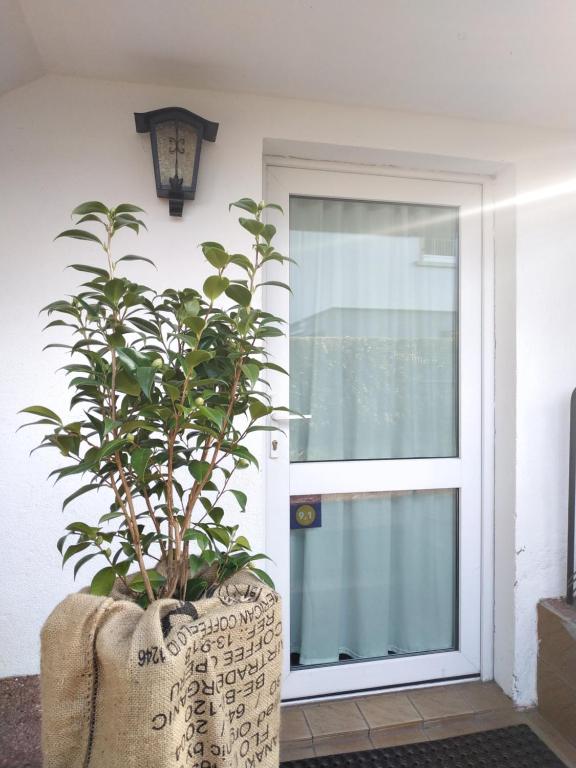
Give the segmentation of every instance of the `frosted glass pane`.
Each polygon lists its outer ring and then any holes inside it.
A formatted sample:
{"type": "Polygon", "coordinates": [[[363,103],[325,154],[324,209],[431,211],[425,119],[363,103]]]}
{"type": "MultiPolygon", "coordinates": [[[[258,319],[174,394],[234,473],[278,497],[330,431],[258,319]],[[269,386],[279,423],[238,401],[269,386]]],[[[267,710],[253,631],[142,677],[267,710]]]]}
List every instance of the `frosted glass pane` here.
{"type": "Polygon", "coordinates": [[[316,665],[456,649],[457,640],[457,540],[458,492],[452,489],[439,490],[330,495],[314,498],[321,526],[291,530],[291,660],[293,666],[316,665]]]}
{"type": "Polygon", "coordinates": [[[458,264],[459,254],[458,209],[452,207],[297,197],[290,197],[290,254],[298,264],[291,266],[290,345],[290,407],[310,418],[290,421],[290,452],[291,462],[365,459],[449,457],[458,455],[458,264]]]}

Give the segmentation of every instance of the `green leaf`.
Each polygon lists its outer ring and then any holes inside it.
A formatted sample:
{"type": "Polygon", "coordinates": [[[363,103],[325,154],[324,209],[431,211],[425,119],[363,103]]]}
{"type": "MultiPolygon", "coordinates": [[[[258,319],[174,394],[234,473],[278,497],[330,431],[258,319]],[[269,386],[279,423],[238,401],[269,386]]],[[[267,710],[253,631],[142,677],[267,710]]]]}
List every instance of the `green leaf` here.
{"type": "Polygon", "coordinates": [[[192,576],[205,567],[205,563],[200,556],[193,554],[189,556],[189,562],[190,572],[192,576]]]}
{"type": "Polygon", "coordinates": [[[79,311],[75,308],[68,302],[62,300],[58,300],[47,305],[42,308],[39,312],[48,312],[49,315],[56,311],[64,313],[73,315],[75,317],[79,318],[79,311]]]}
{"type": "MultiPolygon", "coordinates": [[[[273,370],[285,375],[288,375],[288,371],[282,367],[275,363],[268,362],[263,364],[263,367],[267,369],[273,370]]],[[[274,409],[277,410],[279,409],[274,409]]]]}
{"type": "Polygon", "coordinates": [[[89,465],[84,462],[81,462],[76,464],[54,470],[48,475],[49,478],[55,475],[59,476],[55,482],[59,482],[63,478],[75,474],[83,473],[87,470],[89,465]]]}
{"type": "Polygon", "coordinates": [[[90,485],[85,485],[67,497],[64,501],[62,505],[62,510],[64,510],[69,503],[80,496],[90,491],[98,489],[98,486],[89,484],[90,485]]]}
{"type": "Polygon", "coordinates": [[[84,223],[88,221],[92,222],[96,222],[102,225],[102,226],[106,226],[106,223],[99,217],[93,214],[88,214],[81,217],[75,224],[78,225],[84,223]]]}
{"type": "Polygon", "coordinates": [[[125,203],[117,206],[114,210],[114,214],[133,213],[145,213],[144,209],[138,206],[131,204],[125,203]]]}
{"type": "Polygon", "coordinates": [[[183,306],[186,314],[185,317],[187,318],[190,316],[197,316],[200,311],[200,301],[196,298],[192,298],[194,299],[184,301],[183,306]]]}
{"type": "Polygon", "coordinates": [[[243,269],[250,274],[254,273],[255,269],[254,265],[251,260],[242,254],[233,254],[231,257],[231,262],[239,266],[243,269]]]}
{"type": "Polygon", "coordinates": [[[148,258],[136,255],[127,255],[122,257],[115,262],[117,264],[124,261],[141,261],[146,262],[152,265],[157,268],[155,262],[148,258]]]}
{"type": "Polygon", "coordinates": [[[116,389],[120,392],[134,396],[139,396],[141,389],[139,383],[129,374],[123,370],[119,370],[116,379],[116,389]]]}
{"type": "Polygon", "coordinates": [[[289,285],[283,282],[279,281],[269,280],[271,281],[265,281],[260,283],[256,285],[256,288],[266,286],[271,286],[280,287],[292,293],[292,290],[289,285]]]}
{"type": "Polygon", "coordinates": [[[68,327],[77,328],[78,326],[72,323],[66,323],[63,319],[58,319],[50,322],[45,325],[42,330],[45,330],[52,327],[68,327]]]}
{"type": "Polygon", "coordinates": [[[211,509],[208,513],[209,517],[218,525],[219,525],[224,515],[224,510],[218,507],[216,507],[211,509]]]}
{"type": "Polygon", "coordinates": [[[213,550],[207,549],[202,552],[201,556],[203,560],[208,566],[212,565],[215,561],[219,559],[220,557],[219,553],[213,550]]]}
{"type": "Polygon", "coordinates": [[[201,531],[194,529],[189,529],[184,532],[183,537],[182,537],[184,541],[188,541],[192,540],[198,543],[201,549],[206,549],[209,545],[209,539],[207,535],[201,531]]]}
{"type": "Polygon", "coordinates": [[[58,415],[54,412],[47,408],[43,406],[38,405],[34,405],[23,409],[18,412],[23,413],[28,413],[41,416],[59,424],[62,424],[62,421],[58,415]]]}
{"type": "Polygon", "coordinates": [[[257,467],[258,469],[259,465],[257,458],[244,446],[240,445],[223,445],[223,450],[225,450],[230,454],[241,458],[247,461],[257,467]]]}
{"type": "Polygon", "coordinates": [[[192,602],[200,599],[206,591],[208,587],[208,583],[206,580],[199,578],[190,578],[187,583],[185,597],[186,601],[192,602]]]}
{"type": "Polygon", "coordinates": [[[247,198],[243,198],[235,202],[229,204],[229,210],[234,207],[245,210],[255,215],[258,211],[258,204],[254,200],[247,198]]]}
{"type": "Polygon", "coordinates": [[[268,203],[263,206],[263,209],[275,209],[281,212],[282,213],[284,213],[283,209],[280,205],[272,203],[268,203]]]}
{"type": "Polygon", "coordinates": [[[272,239],[276,233],[276,227],[271,224],[265,224],[262,230],[262,236],[265,241],[269,244],[272,239]]]}
{"type": "Polygon", "coordinates": [[[90,590],[92,595],[107,596],[113,588],[116,578],[116,573],[114,567],[109,566],[102,569],[93,577],[90,590]]]}
{"type": "Polygon", "coordinates": [[[70,264],[67,268],[82,272],[91,273],[103,277],[108,278],[110,273],[105,269],[84,264],[70,264]]]}
{"type": "Polygon", "coordinates": [[[225,291],[229,284],[229,280],[225,277],[221,277],[217,275],[214,275],[207,278],[203,286],[203,292],[209,299],[213,301],[225,291]]]}
{"type": "Polygon", "coordinates": [[[164,390],[171,400],[174,402],[180,399],[181,393],[179,387],[175,385],[169,384],[163,381],[162,386],[164,390]]]}
{"type": "Polygon", "coordinates": [[[184,320],[185,325],[191,329],[193,333],[199,336],[203,330],[206,324],[205,320],[200,317],[186,317],[184,320]]]}
{"type": "Polygon", "coordinates": [[[203,247],[204,256],[211,265],[218,269],[222,269],[226,267],[230,261],[230,257],[225,250],[211,246],[203,247]]]}
{"type": "Polygon", "coordinates": [[[54,421],[50,419],[42,419],[35,421],[26,423],[21,425],[17,428],[17,432],[24,428],[29,426],[42,425],[49,425],[54,426],[54,421]]]}
{"type": "Polygon", "coordinates": [[[231,284],[226,288],[225,292],[227,296],[239,304],[244,307],[248,307],[252,300],[252,295],[249,289],[242,285],[238,284],[231,284]]]}
{"type": "Polygon", "coordinates": [[[94,462],[95,463],[99,460],[108,456],[118,451],[125,446],[130,444],[130,440],[123,438],[117,438],[107,443],[97,451],[94,462]]]}
{"type": "Polygon", "coordinates": [[[258,400],[254,400],[249,404],[249,409],[252,420],[256,420],[261,418],[271,413],[274,409],[258,400]]]}
{"type": "Polygon", "coordinates": [[[183,361],[183,367],[186,374],[189,375],[194,368],[200,364],[209,360],[213,357],[213,353],[205,350],[193,350],[187,354],[183,361]]]}
{"type": "Polygon", "coordinates": [[[74,567],[73,574],[75,580],[77,574],[81,567],[99,554],[99,552],[94,552],[84,556],[77,561],[74,567]]]}
{"type": "Polygon", "coordinates": [[[45,345],[42,349],[44,351],[51,348],[56,348],[71,349],[70,345],[54,343],[53,343],[45,345]]]}
{"type": "Polygon", "coordinates": [[[69,456],[70,454],[77,455],[79,447],[79,438],[76,436],[65,435],[59,434],[61,435],[52,435],[47,438],[51,443],[58,446],[63,456],[69,456]]]}
{"type": "Polygon", "coordinates": [[[213,241],[205,241],[200,244],[200,245],[203,249],[208,247],[212,247],[217,249],[220,250],[225,250],[224,246],[221,243],[213,241]]]}
{"type": "Polygon", "coordinates": [[[235,546],[237,546],[243,549],[250,550],[251,546],[248,540],[243,536],[240,536],[236,538],[235,542],[235,546]]]}
{"type": "Polygon", "coordinates": [[[225,546],[228,547],[230,543],[230,535],[226,528],[220,526],[218,527],[211,527],[209,533],[210,536],[225,546]]]}
{"type": "Polygon", "coordinates": [[[99,524],[124,516],[122,512],[118,511],[113,511],[105,514],[101,516],[99,520],[99,524]]]}
{"type": "Polygon", "coordinates": [[[130,214],[123,214],[115,217],[114,222],[114,232],[124,227],[128,227],[138,234],[140,226],[143,226],[146,230],[147,228],[143,221],[137,219],[130,214]]]}
{"type": "Polygon", "coordinates": [[[58,239],[64,237],[95,242],[104,248],[102,241],[95,235],[87,231],[79,229],[73,229],[69,230],[66,230],[57,235],[55,239],[58,239]]]}
{"type": "Polygon", "coordinates": [[[156,369],[149,367],[138,367],[135,372],[135,376],[142,391],[149,400],[150,398],[151,392],[155,377],[156,369]]]}
{"type": "Polygon", "coordinates": [[[229,490],[235,497],[239,504],[242,511],[244,511],[247,503],[247,496],[244,492],[237,490],[229,490]]]}
{"type": "Polygon", "coordinates": [[[202,482],[208,474],[210,467],[210,463],[205,461],[193,460],[188,463],[188,469],[190,473],[197,482],[202,482]]]}
{"type": "Polygon", "coordinates": [[[81,216],[87,214],[95,213],[99,213],[103,214],[107,216],[109,212],[108,208],[102,203],[98,201],[89,201],[79,205],[72,210],[72,215],[77,215],[81,216]]]}
{"type": "Polygon", "coordinates": [[[83,542],[69,546],[63,556],[62,565],[64,565],[71,557],[87,548],[88,546],[92,546],[90,542],[83,542]]]}
{"type": "Polygon", "coordinates": [[[106,417],[105,416],[103,425],[102,436],[106,435],[114,429],[122,425],[122,422],[119,420],[113,420],[106,417]]]}
{"type": "Polygon", "coordinates": [[[252,363],[245,363],[241,368],[246,377],[251,381],[252,385],[254,385],[258,379],[260,372],[260,368],[258,364],[252,363]]]}
{"type": "Polygon", "coordinates": [[[226,414],[225,410],[222,408],[210,408],[206,406],[199,406],[198,410],[200,414],[209,420],[214,424],[221,430],[226,414]]]}
{"type": "MultiPolygon", "coordinates": [[[[116,573],[125,576],[127,573],[129,568],[133,561],[133,557],[119,563],[115,561],[115,567],[116,573]]],[[[114,560],[121,556],[119,550],[115,556],[114,560]]]]}
{"type": "Polygon", "coordinates": [[[87,524],[83,522],[74,522],[67,525],[65,529],[73,533],[77,533],[82,534],[90,539],[94,539],[98,533],[98,528],[87,524]]]}
{"type": "Polygon", "coordinates": [[[117,349],[123,347],[126,342],[125,338],[123,334],[119,332],[115,332],[110,334],[106,337],[108,344],[111,348],[117,349]]]}
{"type": "MultiPolygon", "coordinates": [[[[147,569],[148,578],[153,589],[155,590],[162,586],[166,582],[166,578],[153,569],[147,569]]],[[[145,591],[144,581],[141,573],[137,573],[130,582],[130,586],[134,591],[141,592],[145,591]]]]}
{"type": "Polygon", "coordinates": [[[150,448],[136,448],[131,454],[130,459],[131,465],[139,479],[142,480],[146,472],[147,467],[153,453],[150,448]]]}
{"type": "Polygon", "coordinates": [[[106,283],[103,287],[104,295],[116,306],[126,291],[126,281],[121,278],[113,278],[106,283]]]}
{"type": "Polygon", "coordinates": [[[150,367],[150,360],[148,357],[137,350],[132,348],[121,348],[117,350],[118,358],[126,369],[132,373],[136,371],[137,367],[150,367]]]}
{"type": "Polygon", "coordinates": [[[281,329],[273,327],[263,327],[255,334],[257,338],[274,337],[280,337],[285,335],[281,329]]]}
{"type": "Polygon", "coordinates": [[[261,235],[264,229],[265,225],[261,222],[254,219],[250,219],[239,217],[239,222],[243,228],[255,236],[261,235]]]}
{"type": "Polygon", "coordinates": [[[236,572],[240,570],[246,566],[250,561],[250,554],[235,546],[232,548],[232,552],[235,552],[230,559],[227,564],[231,562],[233,568],[236,572]]]}
{"type": "Polygon", "coordinates": [[[257,568],[251,567],[250,571],[258,577],[261,581],[272,589],[276,589],[273,581],[270,577],[266,572],[262,570],[257,568]]]}
{"type": "Polygon", "coordinates": [[[153,432],[156,431],[156,427],[152,424],[144,421],[136,420],[129,420],[131,421],[124,422],[120,428],[120,432],[125,433],[133,432],[142,429],[149,432],[153,432]]]}
{"type": "Polygon", "coordinates": [[[152,322],[139,317],[132,316],[127,318],[127,321],[134,325],[138,330],[142,331],[147,334],[157,337],[159,336],[159,330],[157,326],[152,322]]]}

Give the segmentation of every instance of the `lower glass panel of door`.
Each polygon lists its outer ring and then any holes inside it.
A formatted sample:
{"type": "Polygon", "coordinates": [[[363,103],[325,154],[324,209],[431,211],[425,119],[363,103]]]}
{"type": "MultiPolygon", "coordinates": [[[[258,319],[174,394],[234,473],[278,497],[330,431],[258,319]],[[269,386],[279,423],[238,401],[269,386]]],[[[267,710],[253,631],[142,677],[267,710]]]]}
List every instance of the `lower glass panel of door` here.
{"type": "Polygon", "coordinates": [[[291,563],[291,668],[297,669],[427,653],[458,650],[458,491],[454,489],[436,490],[341,494],[292,498],[291,563]]]}

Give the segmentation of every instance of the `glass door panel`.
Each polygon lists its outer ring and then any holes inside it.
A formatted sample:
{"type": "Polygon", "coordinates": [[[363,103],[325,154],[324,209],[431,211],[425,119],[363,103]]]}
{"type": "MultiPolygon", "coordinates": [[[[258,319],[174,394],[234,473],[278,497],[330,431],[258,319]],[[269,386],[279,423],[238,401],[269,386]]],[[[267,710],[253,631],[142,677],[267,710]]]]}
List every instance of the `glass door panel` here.
{"type": "Polygon", "coordinates": [[[271,437],[267,476],[268,506],[276,511],[268,519],[268,552],[277,564],[270,569],[284,600],[286,656],[283,696],[287,699],[377,688],[452,677],[478,675],[480,654],[481,300],[480,189],[475,185],[278,167],[269,169],[268,197],[288,211],[287,221],[278,221],[278,247],[295,261],[288,270],[274,262],[266,278],[291,283],[291,298],[268,298],[267,308],[289,320],[289,338],[271,340],[269,350],[276,362],[290,370],[289,383],[272,372],[270,380],[276,403],[291,405],[291,418],[276,415],[285,433],[271,437]]]}
{"type": "Polygon", "coordinates": [[[317,496],[298,499],[296,509],[313,508],[322,525],[294,522],[291,537],[290,651],[292,668],[399,656],[408,654],[455,650],[457,642],[457,492],[453,490],[434,490],[317,496]]]}
{"type": "Polygon", "coordinates": [[[458,454],[458,208],[451,207],[314,198],[291,196],[290,201],[290,256],[297,262],[290,267],[291,300],[290,307],[290,407],[307,417],[290,423],[290,461],[307,461],[439,457],[452,457],[458,454]]]}

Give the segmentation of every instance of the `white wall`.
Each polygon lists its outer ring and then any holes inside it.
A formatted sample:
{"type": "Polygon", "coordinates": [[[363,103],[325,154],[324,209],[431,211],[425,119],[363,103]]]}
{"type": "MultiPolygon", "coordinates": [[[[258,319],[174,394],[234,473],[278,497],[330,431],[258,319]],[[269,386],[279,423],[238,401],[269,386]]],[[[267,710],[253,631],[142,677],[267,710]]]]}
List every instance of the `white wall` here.
{"type": "MultiPolygon", "coordinates": [[[[515,600],[514,587],[516,568],[515,540],[516,458],[516,335],[517,331],[516,312],[516,286],[517,266],[516,255],[515,210],[509,208],[495,211],[494,222],[496,247],[495,270],[495,324],[497,340],[495,352],[495,400],[497,405],[495,415],[495,432],[497,436],[494,458],[495,468],[494,573],[495,589],[494,623],[498,646],[494,659],[494,674],[509,694],[514,693],[513,677],[515,646],[515,600]]],[[[510,198],[516,188],[514,166],[508,166],[498,177],[494,184],[495,197],[500,200],[510,198]]]]}
{"type": "MultiPolygon", "coordinates": [[[[245,243],[226,204],[240,196],[261,197],[263,139],[307,142],[309,146],[339,146],[370,159],[386,151],[411,152],[431,158],[438,170],[473,166],[483,162],[514,164],[499,188],[506,197],[515,184],[520,192],[576,177],[576,136],[535,129],[243,95],[55,77],[47,77],[0,98],[1,240],[2,276],[0,294],[2,317],[0,492],[2,500],[0,546],[0,675],[32,673],[38,669],[38,630],[53,605],[74,587],[68,566],[62,573],[55,544],[64,524],[77,513],[60,514],[60,504],[66,493],[64,485],[54,487],[44,479],[54,463],[41,452],[27,458],[34,441],[31,432],[16,432],[19,407],[39,402],[61,409],[66,398],[62,378],[52,373],[63,358],[56,352],[39,353],[47,338],[41,335],[38,308],[73,288],[76,278],[63,266],[88,254],[89,247],[51,239],[68,224],[67,213],[80,201],[99,198],[111,204],[129,200],[147,209],[150,233],[141,237],[137,251],[158,261],[160,271],[144,278],[159,285],[197,281],[203,271],[195,244],[213,238],[240,249],[245,243]],[[148,137],[135,135],[132,112],[173,105],[185,107],[221,124],[217,143],[204,145],[196,202],[186,204],[183,220],[170,219],[165,202],[155,197],[148,137]]],[[[572,351],[572,311],[576,272],[576,194],[519,207],[515,223],[508,208],[497,249],[497,338],[501,332],[503,347],[497,360],[498,428],[497,505],[496,673],[498,681],[524,705],[535,698],[536,602],[540,597],[560,594],[563,588],[566,488],[567,409],[570,390],[576,383],[576,356],[572,351]]],[[[264,478],[253,475],[248,483],[251,505],[245,521],[256,548],[264,547],[264,478]]],[[[88,496],[74,508],[93,515],[100,512],[97,497],[88,496]]],[[[133,241],[126,238],[126,248],[135,249],[133,241]]]]}

